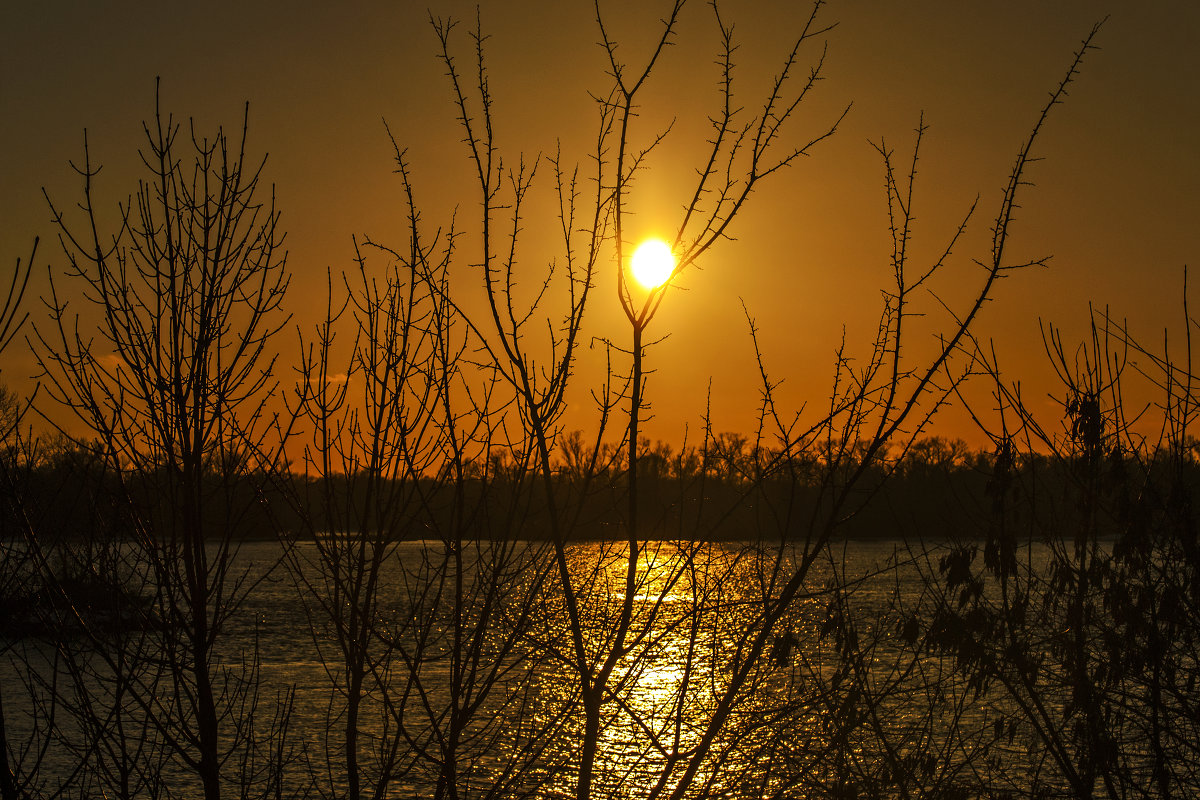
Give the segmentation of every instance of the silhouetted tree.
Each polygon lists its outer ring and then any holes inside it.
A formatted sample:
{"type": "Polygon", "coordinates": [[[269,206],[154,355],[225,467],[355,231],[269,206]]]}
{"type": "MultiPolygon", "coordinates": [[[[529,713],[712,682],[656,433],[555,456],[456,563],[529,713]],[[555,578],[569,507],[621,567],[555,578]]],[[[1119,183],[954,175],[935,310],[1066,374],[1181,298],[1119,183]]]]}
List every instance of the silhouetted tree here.
{"type": "MultiPolygon", "coordinates": [[[[30,570],[24,543],[27,531],[24,521],[23,489],[19,473],[22,445],[19,434],[24,405],[14,393],[0,382],[0,531],[0,599],[11,608],[31,592],[30,570]]],[[[4,687],[0,685],[0,799],[17,800],[20,795],[18,787],[31,780],[38,770],[40,749],[35,742],[32,747],[11,740],[5,717],[4,687]]],[[[17,258],[0,315],[0,356],[7,349],[27,319],[29,313],[22,309],[22,300],[32,271],[38,243],[36,238],[24,266],[17,258]]],[[[0,658],[8,656],[9,643],[0,640],[0,658]]]]}
{"type": "MultiPolygon", "coordinates": [[[[1059,420],[1047,420],[1026,406],[1016,383],[1003,378],[993,355],[986,358],[1000,411],[989,431],[996,444],[987,487],[992,506],[977,541],[960,541],[930,561],[928,586],[934,598],[920,624],[914,616],[912,631],[923,630],[924,646],[949,658],[998,734],[989,765],[990,781],[1018,786],[1028,797],[1058,792],[1073,797],[1179,797],[1196,792],[1197,678],[1200,620],[1196,615],[1200,570],[1191,505],[1200,485],[1188,434],[1196,409],[1190,337],[1178,362],[1168,349],[1153,353],[1104,312],[1094,314],[1089,337],[1075,349],[1066,347],[1060,329],[1045,327],[1046,351],[1061,380],[1059,420]],[[1139,377],[1160,391],[1161,431],[1149,437],[1140,426],[1147,416],[1126,401],[1139,377]],[[1039,748],[1046,757],[1032,763],[1025,755],[1027,748],[1039,748]],[[1130,368],[1134,352],[1143,358],[1136,372],[1130,368]]],[[[1189,330],[1195,323],[1184,301],[1184,320],[1189,330]]]]}
{"type": "Polygon", "coordinates": [[[245,796],[274,781],[268,751],[282,743],[265,736],[254,660],[228,664],[217,655],[225,626],[254,584],[235,562],[244,520],[264,480],[276,470],[285,428],[272,404],[277,388],[271,339],[288,320],[280,307],[289,280],[273,193],[261,186],[262,165],[247,158],[247,117],[233,137],[219,129],[210,137],[162,112],[157,104],[141,155],[149,177],[139,182],[132,205],[120,205],[115,230],[107,234],[95,195],[96,175],[85,135],[80,225],[73,222],[50,200],[67,265],[51,282],[48,322],[36,325],[37,353],[47,392],[87,434],[73,438],[102,464],[122,506],[123,528],[107,532],[110,576],[153,599],[150,605],[133,607],[112,636],[78,614],[89,641],[81,652],[65,639],[61,646],[73,670],[73,712],[90,745],[75,745],[93,780],[79,790],[124,797],[177,792],[162,771],[168,763],[193,774],[204,797],[214,800],[230,790],[245,796]],[[145,738],[136,741],[121,729],[142,730],[145,738]]]}
{"type": "MultiPolygon", "coordinates": [[[[910,361],[903,346],[918,291],[931,284],[973,214],[972,206],[940,258],[920,269],[909,262],[915,168],[923,124],[907,177],[897,174],[892,151],[881,145],[893,232],[892,287],[885,296],[878,337],[863,367],[852,367],[848,352],[839,350],[829,411],[804,428],[779,411],[764,365],[763,427],[753,441],[706,438],[701,461],[724,483],[740,483],[740,499],[763,508],[762,542],[741,550],[705,544],[709,531],[701,526],[681,543],[654,542],[643,515],[640,482],[658,474],[641,468],[645,333],[671,284],[636,296],[627,282],[623,217],[636,186],[635,173],[664,137],[655,135],[646,148],[635,147],[636,102],[675,31],[683,5],[677,2],[663,21],[662,34],[639,69],[628,67],[599,19],[613,87],[601,97],[593,192],[583,207],[575,173],[551,158],[560,204],[566,271],[558,284],[553,274],[531,278],[517,267],[524,201],[536,170],[525,163],[506,174],[496,144],[481,32],[473,32],[473,63],[465,78],[450,50],[453,24],[435,22],[481,201],[476,264],[485,292],[486,312],[462,317],[479,343],[477,361],[509,388],[515,432],[529,458],[514,461],[542,482],[556,571],[542,636],[573,679],[561,702],[579,704],[568,721],[580,744],[562,763],[576,774],[569,791],[581,799],[598,795],[609,779],[598,764],[601,742],[636,731],[629,753],[647,797],[701,796],[727,784],[790,789],[810,774],[834,775],[816,788],[836,794],[866,783],[866,752],[889,751],[891,768],[901,771],[895,734],[880,723],[893,690],[863,671],[877,650],[854,635],[847,613],[832,614],[826,655],[780,676],[771,653],[785,651],[807,600],[848,608],[848,577],[819,570],[838,531],[869,504],[935,411],[970,373],[970,331],[1000,276],[1022,267],[1005,257],[1009,230],[1032,147],[1051,108],[1062,99],[1090,38],[1037,121],[1004,190],[977,294],[951,317],[939,347],[927,361],[910,361]],[[632,339],[627,349],[607,342],[608,354],[628,359],[594,395],[603,424],[624,407],[630,423],[621,432],[626,513],[617,539],[586,551],[569,544],[583,506],[556,491],[552,458],[561,436],[557,428],[596,269],[611,262],[632,339]],[[824,744],[780,774],[757,771],[758,756],[783,742],[749,720],[751,709],[776,723],[819,711],[834,716],[824,744]],[[647,698],[637,687],[666,658],[675,677],[666,696],[647,698]],[[765,494],[768,479],[789,475],[797,486],[802,472],[811,487],[806,498],[765,494]],[[543,350],[534,349],[534,324],[550,332],[543,350]],[[556,316],[540,309],[557,297],[565,302],[556,316]],[[688,645],[671,651],[664,629],[688,645]],[[539,286],[527,302],[513,288],[539,286]],[[730,764],[749,765],[742,774],[722,772],[730,764]],[[750,587],[735,598],[733,586],[750,587]]],[[[803,47],[821,35],[817,5],[756,116],[745,119],[730,99],[734,44],[732,29],[717,12],[723,104],[715,117],[710,154],[686,198],[674,245],[678,272],[689,269],[728,232],[758,182],[778,173],[835,130],[837,120],[797,146],[782,144],[782,134],[820,73],[821,55],[805,79],[791,83],[803,47]]],[[[570,472],[585,474],[609,463],[603,432],[585,453],[579,441],[565,440],[570,472]]],[[[912,767],[901,785],[911,787],[922,773],[912,767]]],[[[913,659],[897,662],[897,674],[913,669],[913,659]]],[[[921,741],[921,730],[906,731],[907,742],[921,741]]]]}

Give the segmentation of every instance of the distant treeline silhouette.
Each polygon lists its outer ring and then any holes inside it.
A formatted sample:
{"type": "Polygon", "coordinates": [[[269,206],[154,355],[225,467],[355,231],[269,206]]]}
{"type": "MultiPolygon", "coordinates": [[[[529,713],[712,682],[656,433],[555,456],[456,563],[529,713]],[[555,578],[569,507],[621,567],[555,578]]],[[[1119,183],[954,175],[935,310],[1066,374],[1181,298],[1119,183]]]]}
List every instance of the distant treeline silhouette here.
{"type": "MultiPolygon", "coordinates": [[[[991,449],[970,448],[961,440],[928,435],[912,443],[886,464],[869,464],[856,503],[839,524],[834,539],[969,539],[980,536],[1003,485],[1010,494],[1007,511],[1029,531],[1071,528],[1080,509],[1063,502],[1075,468],[1073,462],[1035,451],[1004,456],[991,449]]],[[[435,538],[448,527],[449,515],[467,510],[466,531],[480,540],[543,540],[550,536],[545,498],[530,486],[529,474],[498,453],[486,462],[468,464],[461,488],[429,475],[418,481],[423,498],[406,516],[351,518],[354,509],[365,508],[366,482],[346,473],[314,478],[288,473],[236,482],[231,493],[219,474],[210,478],[211,503],[235,505],[238,539],[309,538],[321,532],[357,529],[375,530],[392,542],[435,538]],[[515,517],[508,511],[518,494],[523,512],[515,517]]],[[[770,529],[788,540],[804,537],[805,527],[781,532],[775,521],[785,506],[798,521],[818,516],[831,468],[847,470],[853,461],[830,464],[812,452],[788,459],[735,433],[721,433],[706,445],[675,448],[666,443],[644,440],[637,465],[641,535],[650,540],[751,541],[770,529]]],[[[161,495],[134,492],[130,500],[136,511],[122,501],[118,479],[92,451],[59,439],[56,447],[43,446],[35,463],[8,462],[36,530],[48,540],[74,541],[132,536],[131,516],[152,516],[161,495]]],[[[617,540],[626,536],[627,466],[619,449],[607,453],[600,468],[587,475],[578,468],[579,431],[565,436],[559,459],[552,464],[551,484],[560,504],[579,509],[568,531],[568,541],[617,540]]],[[[1134,514],[1155,515],[1154,503],[1200,491],[1200,467],[1190,460],[1176,477],[1167,451],[1144,455],[1115,451],[1105,454],[1106,482],[1124,516],[1108,517],[1099,532],[1104,539],[1119,536],[1119,522],[1134,514]],[[1149,470],[1143,485],[1130,483],[1130,472],[1144,467],[1149,470]]],[[[21,530],[8,505],[3,530],[21,530]]],[[[154,485],[125,477],[133,486],[154,485]]]]}

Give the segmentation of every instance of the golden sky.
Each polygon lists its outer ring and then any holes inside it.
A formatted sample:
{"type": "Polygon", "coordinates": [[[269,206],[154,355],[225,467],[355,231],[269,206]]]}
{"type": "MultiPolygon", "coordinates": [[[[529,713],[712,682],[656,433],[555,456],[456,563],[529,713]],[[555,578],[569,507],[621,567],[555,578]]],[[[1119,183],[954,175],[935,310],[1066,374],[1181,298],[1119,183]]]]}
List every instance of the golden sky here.
{"type": "MultiPolygon", "coordinates": [[[[768,364],[791,407],[823,403],[843,327],[852,353],[867,354],[889,271],[889,243],[881,161],[870,143],[885,140],[904,162],[921,112],[927,125],[916,192],[918,262],[940,251],[976,195],[981,207],[937,289],[946,299],[960,298],[979,275],[970,259],[985,256],[989,225],[1019,146],[1091,25],[1110,15],[1069,96],[1040,139],[1011,243],[1014,260],[1051,255],[1050,267],[1004,280],[977,333],[995,340],[1003,365],[1034,399],[1056,390],[1041,350],[1039,318],[1063,325],[1067,340],[1084,335],[1089,303],[1109,307],[1149,343],[1180,332],[1182,270],[1200,251],[1200,5],[1188,2],[1020,1],[1000,3],[847,1],[830,3],[821,14],[831,24],[823,81],[796,121],[793,142],[817,132],[853,104],[837,135],[753,195],[729,242],[709,253],[665,304],[648,337],[670,336],[650,350],[651,437],[676,440],[699,429],[710,379],[715,429],[747,429],[758,404],[757,379],[742,303],[757,319],[768,364]]],[[[41,189],[67,204],[79,196],[68,161],[79,158],[86,126],[94,159],[105,165],[97,191],[113,205],[133,191],[141,121],[153,113],[155,76],[161,76],[163,106],[205,129],[239,124],[243,102],[250,101],[250,149],[269,153],[265,177],[275,184],[294,277],[289,308],[300,323],[311,324],[323,310],[324,270],[351,266],[351,235],[399,240],[403,212],[383,119],[409,153],[427,221],[470,220],[478,204],[427,14],[474,20],[474,3],[415,3],[217,2],[207,4],[16,0],[0,8],[0,254],[10,266],[40,234],[39,264],[62,266],[41,189]]],[[[568,160],[587,163],[596,110],[588,94],[608,86],[591,2],[482,2],[499,141],[510,163],[562,148],[568,160]]],[[[716,42],[709,7],[692,0],[679,35],[648,90],[634,141],[646,141],[674,119],[672,134],[639,179],[631,237],[673,231],[717,95],[716,42]]],[[[737,99],[756,106],[809,10],[802,3],[741,1],[721,6],[739,41],[737,99]]],[[[662,9],[624,0],[601,6],[626,59],[637,64],[662,9]]],[[[546,169],[526,221],[531,264],[550,259],[556,227],[546,169]]],[[[594,298],[587,334],[621,341],[627,335],[609,282],[594,298]]],[[[914,357],[947,319],[932,300],[912,339],[914,357]]],[[[3,381],[19,386],[32,361],[17,343],[4,357],[3,381]]],[[[572,403],[569,427],[587,427],[590,411],[583,391],[572,403]]],[[[961,415],[949,414],[936,431],[975,439],[961,415]]],[[[584,356],[582,389],[596,378],[584,356]]]]}

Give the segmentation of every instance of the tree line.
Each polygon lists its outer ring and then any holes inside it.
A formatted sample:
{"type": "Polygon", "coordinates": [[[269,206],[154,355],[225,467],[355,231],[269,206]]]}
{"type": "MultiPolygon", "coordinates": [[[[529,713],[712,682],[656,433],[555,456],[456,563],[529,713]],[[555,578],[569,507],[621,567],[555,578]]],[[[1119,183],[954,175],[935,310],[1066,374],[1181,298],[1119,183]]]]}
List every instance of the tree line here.
{"type": "MultiPolygon", "coordinates": [[[[963,440],[925,435],[883,464],[872,465],[865,483],[878,495],[838,525],[836,539],[968,539],[984,529],[1000,481],[1040,487],[1009,500],[1010,511],[1048,528],[1067,512],[1060,506],[1074,466],[1043,451],[1025,451],[1015,463],[1003,451],[969,447],[963,440]]],[[[809,453],[782,467],[779,454],[767,448],[756,453],[745,435],[722,432],[700,446],[682,446],[678,452],[668,443],[642,440],[636,467],[643,535],[647,540],[698,539],[708,541],[754,540],[764,528],[760,510],[792,502],[810,515],[815,509],[827,464],[809,453]]],[[[370,528],[383,525],[394,540],[422,539],[443,528],[456,502],[478,506],[475,533],[480,539],[541,540],[548,538],[547,508],[534,497],[517,519],[502,513],[520,471],[499,452],[485,464],[466,464],[461,498],[434,476],[418,477],[426,501],[399,525],[368,515],[358,522],[349,515],[366,501],[362,475],[277,475],[266,481],[257,476],[230,494],[228,501],[247,508],[236,533],[240,539],[309,538],[357,524],[370,528]]],[[[102,528],[109,537],[128,538],[134,534],[133,522],[117,501],[121,488],[91,447],[78,447],[63,437],[44,437],[29,464],[10,449],[6,470],[20,482],[14,486],[22,506],[6,508],[5,531],[19,531],[22,521],[13,514],[36,515],[27,521],[43,541],[76,542],[94,538],[102,528]],[[58,500],[82,487],[86,492],[67,505],[58,500]]],[[[597,468],[586,474],[578,469],[582,432],[566,433],[552,464],[551,486],[558,504],[576,503],[581,511],[567,538],[572,541],[611,539],[625,528],[627,468],[623,451],[604,453],[597,468]]],[[[1170,469],[1168,453],[1133,454],[1116,451],[1108,455],[1112,483],[1124,485],[1126,470],[1146,468],[1157,484],[1170,469]]],[[[1192,462],[1185,459],[1179,479],[1184,486],[1195,485],[1192,462]]],[[[1119,535],[1119,527],[1109,519],[1098,533],[1105,541],[1119,535]]],[[[155,499],[147,495],[136,500],[141,507],[155,499]]],[[[221,478],[212,473],[205,479],[215,485],[221,478]]],[[[785,540],[799,530],[779,532],[785,540]]]]}

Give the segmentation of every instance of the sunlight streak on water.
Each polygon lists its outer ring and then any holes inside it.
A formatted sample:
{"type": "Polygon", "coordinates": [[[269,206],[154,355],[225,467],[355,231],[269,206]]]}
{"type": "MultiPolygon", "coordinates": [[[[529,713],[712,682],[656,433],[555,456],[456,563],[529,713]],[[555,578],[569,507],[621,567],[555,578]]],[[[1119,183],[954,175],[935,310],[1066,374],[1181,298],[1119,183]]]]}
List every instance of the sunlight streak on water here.
{"type": "MultiPolygon", "coordinates": [[[[651,543],[642,551],[630,591],[624,543],[584,543],[569,547],[569,563],[578,593],[585,651],[593,672],[616,642],[624,610],[630,613],[624,642],[630,651],[614,664],[602,712],[596,782],[603,797],[643,797],[660,781],[669,790],[679,778],[679,762],[703,740],[706,726],[735,669],[748,666],[746,683],[697,775],[717,793],[758,797],[793,791],[797,774],[830,787],[854,769],[854,761],[877,758],[860,732],[887,728],[907,753],[936,748],[936,725],[918,714],[939,704],[919,691],[942,666],[934,659],[912,661],[896,647],[887,614],[894,598],[909,591],[895,573],[875,570],[889,560],[892,545],[857,545],[839,560],[819,561],[757,661],[747,661],[761,615],[795,565],[794,553],[746,544],[651,543]],[[839,655],[837,637],[826,634],[834,570],[868,578],[857,584],[843,576],[860,639],[873,642],[869,676],[854,678],[839,655]],[[838,726],[870,711],[852,736],[838,726]],[[873,705],[854,693],[879,692],[873,705]],[[863,687],[846,690],[857,679],[863,687]]],[[[573,647],[567,635],[565,604],[542,546],[532,546],[518,556],[528,562],[505,587],[504,603],[516,603],[533,592],[533,606],[500,606],[495,629],[482,642],[477,668],[504,667],[493,691],[479,701],[478,721],[465,730],[460,780],[479,790],[503,779],[512,791],[533,790],[541,797],[572,796],[583,725],[573,647]],[[502,650],[504,626],[525,607],[531,614],[512,651],[502,650]],[[494,650],[503,663],[489,661],[494,650]]],[[[227,664],[257,652],[265,698],[290,687],[296,693],[291,727],[295,751],[317,764],[338,759],[336,736],[343,719],[335,643],[313,617],[313,604],[298,602],[294,581],[278,573],[264,581],[226,628],[221,655],[227,664]]],[[[453,633],[440,610],[415,606],[412,591],[425,565],[438,563],[440,543],[406,543],[396,546],[382,585],[381,636],[407,637],[425,631],[431,642],[418,665],[418,684],[399,660],[382,669],[380,688],[368,692],[359,726],[365,753],[377,753],[399,734],[430,747],[445,720],[422,708],[448,702],[452,676],[453,633]],[[425,629],[415,625],[418,614],[433,615],[425,629]],[[400,699],[407,704],[403,721],[396,714],[400,699]]],[[[394,788],[402,793],[429,794],[435,776],[429,764],[416,759],[394,788]]],[[[254,571],[279,562],[278,544],[256,543],[243,547],[239,564],[254,571]]],[[[464,562],[463,580],[470,585],[489,556],[483,547],[464,562]]],[[[321,779],[339,794],[347,788],[335,770],[321,779]]],[[[6,665],[6,712],[16,677],[6,665]]]]}

